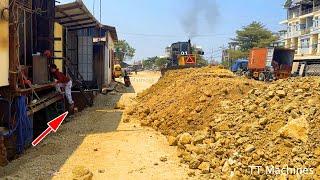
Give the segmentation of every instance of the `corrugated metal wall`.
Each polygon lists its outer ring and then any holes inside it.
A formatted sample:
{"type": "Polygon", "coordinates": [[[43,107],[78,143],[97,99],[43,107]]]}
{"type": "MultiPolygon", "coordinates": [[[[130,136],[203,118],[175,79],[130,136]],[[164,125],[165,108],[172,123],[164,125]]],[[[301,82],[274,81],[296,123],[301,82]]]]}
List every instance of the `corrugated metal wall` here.
{"type": "Polygon", "coordinates": [[[85,81],[92,81],[96,80],[94,79],[93,68],[94,68],[93,63],[93,38],[92,33],[93,35],[93,30],[91,29],[84,29],[78,31],[78,68],[79,72],[83,77],[85,81]]]}
{"type": "Polygon", "coordinates": [[[75,31],[67,31],[66,38],[66,57],[71,61],[72,65],[71,70],[74,70],[74,72],[72,73],[77,74],[75,73],[78,69],[78,65],[77,67],[78,60],[78,56],[77,43],[78,43],[77,36],[77,32],[75,31]]]}
{"type": "Polygon", "coordinates": [[[93,38],[92,36],[79,36],[78,39],[78,63],[79,73],[83,76],[84,80],[89,81],[93,81],[93,38]]]}
{"type": "MultiPolygon", "coordinates": [[[[0,87],[9,85],[8,79],[9,73],[9,30],[8,21],[4,20],[1,16],[0,18],[0,27],[1,31],[0,36],[0,87]]],[[[0,3],[0,14],[2,14],[2,12],[4,9],[4,8],[8,6],[8,0],[1,0],[0,3]]]]}

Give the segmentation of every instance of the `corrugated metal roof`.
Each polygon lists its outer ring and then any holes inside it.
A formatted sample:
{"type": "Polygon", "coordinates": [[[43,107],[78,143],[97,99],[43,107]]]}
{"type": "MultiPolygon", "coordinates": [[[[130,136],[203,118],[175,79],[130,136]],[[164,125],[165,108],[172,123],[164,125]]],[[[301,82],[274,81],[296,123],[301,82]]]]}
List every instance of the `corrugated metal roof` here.
{"type": "Polygon", "coordinates": [[[103,24],[103,28],[110,32],[111,34],[111,36],[114,41],[118,41],[118,38],[116,28],[112,26],[104,25],[103,24]]]}
{"type": "Polygon", "coordinates": [[[70,30],[75,30],[99,26],[100,23],[95,18],[86,7],[82,1],[80,0],[76,0],[75,2],[67,3],[68,4],[57,5],[55,11],[56,11],[55,16],[55,18],[57,22],[70,30]]]}

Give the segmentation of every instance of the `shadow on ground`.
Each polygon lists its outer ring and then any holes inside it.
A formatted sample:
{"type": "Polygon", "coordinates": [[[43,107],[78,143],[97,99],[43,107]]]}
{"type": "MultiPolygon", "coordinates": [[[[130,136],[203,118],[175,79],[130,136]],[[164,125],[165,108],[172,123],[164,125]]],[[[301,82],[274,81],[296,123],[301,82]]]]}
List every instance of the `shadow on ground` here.
{"type": "MultiPolygon", "coordinates": [[[[97,154],[108,155],[107,158],[112,158],[118,154],[114,150],[114,143],[121,147],[122,150],[136,150],[136,144],[140,144],[141,139],[151,138],[149,135],[143,132],[139,128],[135,128],[127,130],[119,127],[123,114],[121,110],[114,110],[119,101],[122,103],[130,103],[131,99],[135,97],[135,93],[141,92],[149,87],[158,80],[157,76],[152,74],[150,78],[146,78],[149,74],[144,73],[132,78],[132,87],[124,88],[118,92],[114,91],[105,95],[100,94],[95,100],[94,106],[86,109],[68,120],[71,122],[63,124],[60,128],[57,133],[52,133],[42,142],[37,147],[28,149],[24,155],[18,159],[13,161],[6,167],[0,169],[0,179],[50,179],[55,176],[56,178],[58,172],[62,169],[67,169],[65,173],[70,174],[70,167],[64,168],[67,164],[80,164],[83,159],[88,158],[96,163],[101,160],[101,156],[97,156],[97,154]],[[105,149],[97,152],[96,149],[101,143],[105,145],[107,142],[108,151],[105,149]],[[137,134],[123,138],[126,132],[132,132],[137,131],[137,134]],[[111,142],[103,140],[110,138],[114,141],[111,142]]],[[[137,165],[138,167],[141,162],[147,162],[154,157],[145,156],[145,150],[151,147],[155,147],[154,151],[158,154],[158,144],[153,144],[158,141],[151,141],[151,145],[141,146],[141,150],[129,152],[135,157],[138,152],[138,159],[142,160],[137,165]],[[141,159],[142,156],[149,159],[145,160],[141,159]]],[[[128,165],[126,153],[130,153],[125,151],[123,157],[123,165],[128,165]]],[[[112,159],[108,159],[102,162],[114,163],[112,159]]],[[[120,173],[117,169],[114,173],[120,173]]],[[[88,162],[82,162],[84,164],[88,162]]],[[[111,173],[110,177],[113,177],[111,173]]],[[[116,164],[114,166],[118,167],[116,164]]]]}
{"type": "MultiPolygon", "coordinates": [[[[18,159],[13,161],[7,166],[3,168],[0,166],[0,178],[4,177],[18,179],[49,179],[63,166],[68,159],[83,142],[86,137],[90,135],[104,133],[112,132],[116,131],[122,118],[122,111],[109,111],[114,109],[115,105],[120,99],[123,94],[119,93],[114,94],[100,95],[95,99],[95,105],[77,114],[70,118],[68,123],[63,124],[56,134],[52,133],[41,143],[37,147],[28,149],[24,155],[18,159]],[[29,173],[25,173],[27,170],[29,173]]],[[[133,88],[128,90],[131,92],[133,88]]],[[[95,149],[91,149],[92,153],[95,149]]]]}

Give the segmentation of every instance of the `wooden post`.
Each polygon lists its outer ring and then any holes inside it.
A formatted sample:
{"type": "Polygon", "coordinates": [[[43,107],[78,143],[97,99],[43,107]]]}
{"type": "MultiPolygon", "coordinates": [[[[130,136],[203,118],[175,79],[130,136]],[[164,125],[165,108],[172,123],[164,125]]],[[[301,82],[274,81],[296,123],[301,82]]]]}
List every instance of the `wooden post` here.
{"type": "MultiPolygon", "coordinates": [[[[17,80],[18,74],[17,70],[18,64],[18,41],[17,32],[18,10],[15,2],[10,6],[9,15],[9,80],[10,88],[11,90],[16,91],[17,87],[17,80]]],[[[12,0],[9,2],[11,3],[12,0]]]]}
{"type": "Polygon", "coordinates": [[[7,153],[6,148],[4,144],[4,138],[1,134],[0,136],[0,168],[2,165],[2,167],[7,165],[8,163],[7,157],[7,153]]]}

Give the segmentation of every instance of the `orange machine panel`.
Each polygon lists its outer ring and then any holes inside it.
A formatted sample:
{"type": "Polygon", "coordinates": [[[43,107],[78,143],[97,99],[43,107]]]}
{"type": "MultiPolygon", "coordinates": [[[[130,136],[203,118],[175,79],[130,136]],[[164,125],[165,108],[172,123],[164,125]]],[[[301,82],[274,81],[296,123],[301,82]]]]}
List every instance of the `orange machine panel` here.
{"type": "Polygon", "coordinates": [[[250,69],[265,69],[267,56],[268,52],[268,49],[266,48],[255,48],[250,51],[250,53],[248,67],[250,69]]]}

